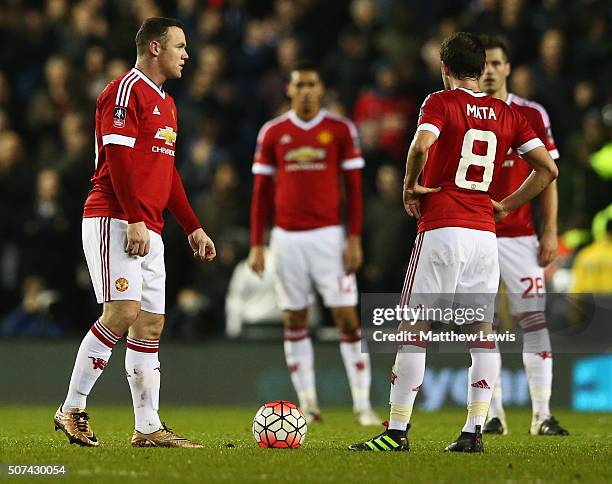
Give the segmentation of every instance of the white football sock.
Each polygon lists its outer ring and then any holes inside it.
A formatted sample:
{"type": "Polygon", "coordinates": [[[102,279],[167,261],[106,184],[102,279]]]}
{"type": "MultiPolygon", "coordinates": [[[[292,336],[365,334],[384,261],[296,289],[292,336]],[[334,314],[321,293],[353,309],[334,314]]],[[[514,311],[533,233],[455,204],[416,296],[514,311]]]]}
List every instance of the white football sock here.
{"type": "Polygon", "coordinates": [[[71,377],[67,396],[62,408],[65,411],[71,408],[77,408],[84,409],[86,406],[86,400],[93,386],[105,368],[112,353],[112,349],[120,337],[115,334],[100,322],[96,321],[83,339],[79,348],[71,377]]]}
{"type": "Polygon", "coordinates": [[[370,397],[371,375],[371,370],[369,354],[366,352],[362,352],[361,334],[359,328],[354,335],[341,333],[341,338],[340,349],[343,361],[347,374],[353,402],[353,408],[354,412],[358,413],[371,408],[370,397]]]}
{"type": "Polygon", "coordinates": [[[553,373],[552,372],[553,364],[549,332],[547,328],[543,328],[536,331],[523,332],[523,362],[527,374],[532,404],[533,417],[538,420],[544,420],[550,416],[550,410],[549,406],[551,395],[553,373]]]}
{"type": "Polygon", "coordinates": [[[313,346],[306,327],[298,329],[285,329],[284,349],[286,361],[294,388],[298,396],[300,408],[305,412],[319,412],[315,383],[314,360],[313,346]]]}
{"type": "Polygon", "coordinates": [[[391,379],[390,402],[391,407],[389,424],[388,429],[405,431],[410,420],[415,400],[423,380],[425,371],[426,349],[422,347],[410,345],[402,345],[396,356],[395,364],[392,370],[391,379]]]}
{"type": "Polygon", "coordinates": [[[474,348],[470,349],[472,364],[469,369],[468,374],[468,397],[467,406],[468,412],[466,422],[462,431],[474,433],[476,425],[483,429],[493,391],[493,384],[497,381],[499,373],[499,358],[495,347],[492,348],[474,348]]]}
{"type": "Polygon", "coordinates": [[[159,340],[143,340],[128,337],[125,361],[125,369],[132,396],[135,419],[135,429],[142,433],[149,434],[161,429],[162,425],[158,414],[159,404],[160,376],[160,365],[158,357],[159,340]]]}
{"type": "Polygon", "coordinates": [[[499,351],[499,347],[496,343],[499,373],[497,380],[494,385],[493,390],[492,396],[488,412],[487,419],[498,418],[505,421],[505,412],[503,406],[503,400],[501,370],[502,362],[501,358],[501,354],[499,351]]]}

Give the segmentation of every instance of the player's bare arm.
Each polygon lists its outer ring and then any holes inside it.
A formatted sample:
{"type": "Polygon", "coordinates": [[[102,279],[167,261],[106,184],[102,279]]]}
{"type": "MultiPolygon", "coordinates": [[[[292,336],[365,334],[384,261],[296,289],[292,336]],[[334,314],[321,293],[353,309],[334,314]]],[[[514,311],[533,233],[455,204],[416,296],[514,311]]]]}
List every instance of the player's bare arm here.
{"type": "Polygon", "coordinates": [[[543,146],[540,146],[522,155],[524,159],[534,171],[517,190],[503,200],[498,204],[494,204],[496,215],[496,221],[504,217],[498,217],[505,211],[511,212],[537,196],[557,178],[558,174],[558,168],[548,152],[543,146]]]}
{"type": "Polygon", "coordinates": [[[557,224],[558,202],[557,183],[555,179],[540,195],[540,199],[543,221],[543,230],[539,240],[538,260],[541,267],[545,267],[549,264],[556,258],[558,246],[557,235],[557,224]]]}
{"type": "Polygon", "coordinates": [[[188,239],[190,246],[192,249],[195,257],[204,262],[212,261],[216,255],[216,251],[215,246],[211,238],[206,234],[202,228],[198,228],[188,235],[188,239]]]}
{"type": "Polygon", "coordinates": [[[421,215],[420,205],[422,196],[426,194],[440,191],[441,187],[433,188],[424,187],[418,184],[418,179],[427,161],[427,153],[429,149],[437,139],[436,135],[429,131],[423,130],[417,132],[410,146],[407,157],[406,168],[406,175],[404,181],[403,199],[406,212],[412,217],[419,218],[421,215]]]}
{"type": "Polygon", "coordinates": [[[251,269],[257,274],[261,276],[265,270],[264,245],[255,245],[251,247],[248,257],[248,264],[251,269]]]}
{"type": "Polygon", "coordinates": [[[343,255],[344,266],[347,274],[351,274],[357,272],[363,264],[363,254],[361,241],[361,237],[357,235],[350,235],[347,240],[343,255]]]}
{"type": "Polygon", "coordinates": [[[125,246],[125,252],[131,255],[143,257],[149,253],[150,247],[150,237],[145,222],[141,221],[141,222],[132,223],[128,224],[125,246]]]}
{"type": "Polygon", "coordinates": [[[505,218],[511,212],[500,202],[491,199],[494,212],[494,216],[495,222],[498,222],[505,218]]]}

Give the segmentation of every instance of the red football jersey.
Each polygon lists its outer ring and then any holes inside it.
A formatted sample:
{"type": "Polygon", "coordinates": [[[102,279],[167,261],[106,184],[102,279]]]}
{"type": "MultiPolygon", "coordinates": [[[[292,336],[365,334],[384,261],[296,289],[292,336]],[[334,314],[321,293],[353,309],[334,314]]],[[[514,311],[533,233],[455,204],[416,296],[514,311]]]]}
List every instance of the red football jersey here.
{"type": "Polygon", "coordinates": [[[93,185],[85,202],[84,217],[95,217],[102,216],[128,220],[118,200],[112,184],[104,146],[112,144],[125,146],[134,149],[134,168],[137,172],[133,178],[138,181],[138,197],[144,216],[144,220],[148,229],[161,233],[164,225],[163,212],[167,205],[171,190],[174,171],[175,145],[178,131],[176,106],[171,96],[156,86],[154,82],[137,69],[133,69],[110,83],[99,96],[96,105],[96,152],[95,171],[91,180],[93,185]]]}
{"type": "Polygon", "coordinates": [[[340,190],[341,170],[361,169],[366,165],[361,155],[357,130],[350,120],[322,110],[310,122],[304,122],[291,111],[266,123],[259,132],[252,171],[255,174],[275,176],[274,221],[275,225],[286,230],[307,230],[341,224],[340,201],[340,190]]]}
{"type": "MultiPolygon", "coordinates": [[[[490,189],[491,197],[498,202],[519,188],[532,171],[531,167],[521,158],[515,150],[511,150],[507,155],[492,183],[490,189]]],[[[535,132],[539,139],[543,141],[545,146],[554,160],[559,159],[559,154],[552,133],[549,117],[545,109],[539,104],[525,99],[510,93],[505,101],[524,116],[535,132]]],[[[535,229],[533,221],[531,203],[527,203],[496,224],[497,236],[506,237],[526,236],[535,234],[535,229]]]]}
{"type": "Polygon", "coordinates": [[[452,226],[496,232],[489,187],[511,147],[522,154],[542,145],[525,118],[502,101],[482,93],[459,88],[452,90],[439,91],[428,96],[422,106],[417,130],[429,130],[438,138],[429,150],[428,159],[423,172],[422,185],[429,187],[441,187],[441,192],[426,194],[422,203],[421,216],[418,221],[418,232],[452,226]]]}

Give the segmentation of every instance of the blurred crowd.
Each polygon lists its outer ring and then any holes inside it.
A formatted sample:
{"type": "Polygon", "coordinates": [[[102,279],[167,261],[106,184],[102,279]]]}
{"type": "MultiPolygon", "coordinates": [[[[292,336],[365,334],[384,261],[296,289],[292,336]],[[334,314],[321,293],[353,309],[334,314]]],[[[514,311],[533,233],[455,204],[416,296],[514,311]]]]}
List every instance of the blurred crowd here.
{"type": "Polygon", "coordinates": [[[56,335],[82,332],[98,314],[80,243],[81,212],[94,166],[94,114],[96,98],[106,84],[135,64],[134,36],[142,20],[152,16],[173,16],[184,22],[190,57],[182,79],[163,86],[174,96],[180,113],[177,162],[193,206],[217,245],[218,257],[214,264],[195,264],[181,229],[169,218],[166,233],[168,334],[203,336],[224,332],[225,297],[234,269],[247,255],[252,154],[258,129],[265,121],[288,109],[284,88],[290,67],[299,59],[308,58],[320,64],[327,89],[325,104],[329,109],[353,118],[359,129],[367,165],[364,174],[365,217],[364,232],[365,264],[359,276],[362,291],[399,292],[416,226],[405,216],[400,198],[406,148],[414,132],[419,107],[427,93],[441,89],[438,52],[441,40],[458,29],[505,36],[512,48],[511,91],[542,103],[549,112],[560,153],[560,233],[568,233],[569,262],[575,248],[588,242],[592,219],[612,202],[612,31],[612,9],[606,0],[412,0],[197,0],[80,0],[2,0],[0,26],[4,48],[0,50],[0,327],[4,334],[56,335]]]}

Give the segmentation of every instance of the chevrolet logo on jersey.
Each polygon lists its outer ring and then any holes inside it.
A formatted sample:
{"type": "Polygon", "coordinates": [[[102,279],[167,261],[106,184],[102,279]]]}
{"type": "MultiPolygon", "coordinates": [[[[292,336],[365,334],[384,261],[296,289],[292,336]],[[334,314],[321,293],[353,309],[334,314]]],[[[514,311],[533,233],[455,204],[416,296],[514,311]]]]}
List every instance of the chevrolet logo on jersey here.
{"type": "Polygon", "coordinates": [[[308,163],[317,160],[321,160],[325,158],[326,153],[325,149],[309,147],[310,146],[301,146],[301,147],[288,151],[285,156],[285,161],[296,161],[299,163],[308,163]]]}
{"type": "Polygon", "coordinates": [[[177,137],[177,133],[175,133],[172,127],[167,126],[164,128],[158,128],[157,132],[154,138],[156,139],[160,139],[164,140],[166,145],[173,146],[175,142],[177,137]]]}

